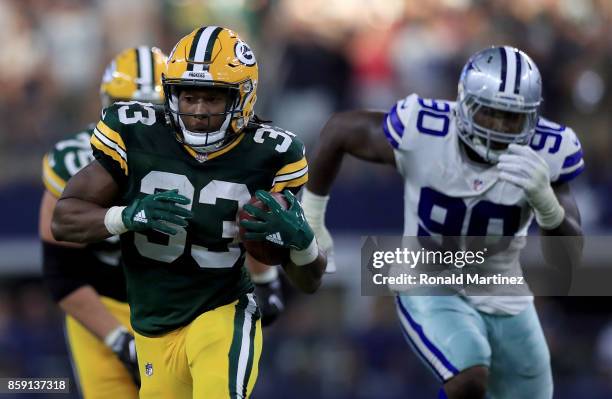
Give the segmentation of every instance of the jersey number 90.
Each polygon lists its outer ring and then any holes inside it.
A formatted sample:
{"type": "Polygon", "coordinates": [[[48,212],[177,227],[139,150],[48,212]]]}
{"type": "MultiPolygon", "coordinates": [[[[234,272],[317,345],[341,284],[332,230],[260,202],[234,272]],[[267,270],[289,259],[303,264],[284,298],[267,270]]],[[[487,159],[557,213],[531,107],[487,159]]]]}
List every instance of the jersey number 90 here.
{"type": "MultiPolygon", "coordinates": [[[[419,221],[418,228],[418,236],[424,236],[439,235],[443,237],[442,246],[448,249],[458,249],[454,242],[455,237],[464,236],[473,237],[496,236],[514,236],[520,227],[521,208],[513,205],[502,205],[485,200],[481,200],[469,208],[462,198],[451,197],[429,187],[422,187],[420,195],[418,210],[419,221]],[[468,215],[467,227],[463,227],[468,215]]],[[[499,246],[496,250],[504,249],[499,246]]],[[[510,242],[505,240],[506,245],[510,242]]]]}

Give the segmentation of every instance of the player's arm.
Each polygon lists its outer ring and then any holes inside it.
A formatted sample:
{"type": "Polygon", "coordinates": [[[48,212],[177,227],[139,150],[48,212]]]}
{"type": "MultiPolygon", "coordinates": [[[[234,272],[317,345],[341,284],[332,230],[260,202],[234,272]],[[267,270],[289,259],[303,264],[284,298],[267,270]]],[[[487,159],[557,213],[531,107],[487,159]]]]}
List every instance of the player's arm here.
{"type": "Polygon", "coordinates": [[[542,250],[546,261],[550,264],[554,264],[558,265],[563,262],[573,266],[578,266],[581,258],[584,243],[581,225],[581,220],[578,208],[568,183],[561,184],[552,186],[555,195],[560,205],[564,211],[564,216],[561,222],[557,227],[548,229],[540,228],[542,236],[557,237],[563,236],[568,238],[562,239],[542,239],[542,250]]]}
{"type": "Polygon", "coordinates": [[[307,186],[308,191],[320,196],[327,195],[340,169],[345,153],[362,160],[395,166],[395,161],[393,149],[387,140],[382,139],[382,125],[385,118],[385,112],[360,110],[338,113],[333,115],[326,124],[320,134],[319,147],[310,164],[309,179],[307,186]]]}
{"type": "Polygon", "coordinates": [[[321,132],[318,149],[310,163],[309,181],[303,193],[302,200],[305,215],[314,231],[320,246],[328,257],[328,271],[335,272],[335,265],[333,253],[333,240],[325,225],[325,215],[331,187],[340,169],[345,154],[351,155],[359,159],[371,162],[395,166],[395,159],[393,149],[387,140],[383,139],[382,126],[386,116],[384,112],[359,110],[334,114],[326,124],[321,132]]]}
{"type": "Polygon", "coordinates": [[[126,207],[112,205],[116,203],[120,193],[120,188],[109,172],[97,161],[94,161],[70,179],[63,193],[56,206],[51,227],[54,236],[57,240],[81,243],[89,243],[96,242],[117,234],[121,234],[127,231],[144,231],[152,229],[171,235],[177,234],[177,230],[164,222],[186,227],[188,219],[192,217],[192,213],[176,204],[187,204],[191,201],[174,191],[170,191],[147,195],[134,201],[126,207]]]}
{"type": "Polygon", "coordinates": [[[39,232],[43,246],[43,277],[52,297],[64,312],[72,317],[103,342],[118,356],[131,374],[136,384],[140,384],[136,355],[135,351],[130,348],[133,344],[134,338],[128,331],[108,310],[101,301],[99,295],[92,286],[87,283],[83,276],[83,268],[89,266],[90,256],[84,245],[65,242],[59,242],[55,240],[51,232],[51,220],[58,200],[49,191],[45,191],[42,199],[39,220],[39,232]]]}
{"type": "Polygon", "coordinates": [[[290,260],[282,265],[291,282],[302,291],[309,294],[317,291],[321,284],[323,274],[325,273],[327,262],[326,257],[317,247],[317,254],[315,259],[311,262],[304,264],[300,264],[298,261],[290,260]]]}
{"type": "Polygon", "coordinates": [[[43,272],[44,278],[53,298],[64,311],[83,324],[89,331],[102,340],[113,330],[121,325],[119,321],[104,307],[97,293],[83,278],[80,269],[86,267],[89,262],[88,252],[83,245],[56,241],[51,234],[51,219],[57,200],[51,193],[45,191],[41,204],[39,220],[39,232],[43,246],[43,272]]]}
{"type": "Polygon", "coordinates": [[[108,171],[97,161],[93,161],[70,179],[56,205],[51,225],[51,230],[55,239],[59,241],[66,241],[78,243],[91,243],[100,241],[113,235],[106,227],[104,221],[106,214],[111,206],[115,203],[120,194],[118,185],[108,171]]]}
{"type": "Polygon", "coordinates": [[[560,205],[564,210],[564,216],[561,222],[557,227],[550,229],[541,229],[542,235],[553,236],[582,236],[581,220],[580,213],[570,187],[569,183],[564,183],[560,184],[552,184],[553,191],[560,205]]]}

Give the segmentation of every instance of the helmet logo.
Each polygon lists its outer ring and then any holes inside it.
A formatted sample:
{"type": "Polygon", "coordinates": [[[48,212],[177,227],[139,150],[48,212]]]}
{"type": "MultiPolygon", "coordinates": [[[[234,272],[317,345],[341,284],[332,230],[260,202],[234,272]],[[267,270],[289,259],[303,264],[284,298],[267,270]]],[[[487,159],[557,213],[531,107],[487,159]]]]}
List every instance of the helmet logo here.
{"type": "Polygon", "coordinates": [[[251,49],[245,42],[241,41],[237,41],[235,48],[235,54],[238,60],[245,65],[250,66],[255,65],[256,61],[255,56],[251,49]]]}

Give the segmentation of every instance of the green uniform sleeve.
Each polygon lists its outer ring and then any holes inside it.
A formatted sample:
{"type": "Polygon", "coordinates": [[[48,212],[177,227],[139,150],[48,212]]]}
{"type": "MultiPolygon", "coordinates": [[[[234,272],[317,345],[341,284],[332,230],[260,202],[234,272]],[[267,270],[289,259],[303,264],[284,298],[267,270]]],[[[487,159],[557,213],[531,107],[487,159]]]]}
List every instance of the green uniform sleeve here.
{"type": "Polygon", "coordinates": [[[61,195],[66,185],[67,179],[63,178],[56,172],[55,168],[56,162],[54,158],[54,153],[55,152],[51,151],[45,155],[43,159],[42,166],[43,171],[42,175],[42,179],[46,189],[48,191],[55,197],[57,198],[61,197],[61,195]]]}
{"type": "Polygon", "coordinates": [[[90,163],[93,159],[92,152],[89,143],[92,130],[87,131],[82,131],[72,135],[56,143],[53,149],[46,154],[43,159],[42,169],[42,176],[43,182],[47,190],[58,199],[62,193],[67,181],[81,169],[90,163]]]}
{"type": "Polygon", "coordinates": [[[308,166],[305,154],[305,149],[304,145],[297,137],[293,136],[291,143],[287,151],[282,154],[282,165],[276,173],[273,182],[271,192],[279,192],[288,189],[295,193],[299,192],[300,188],[308,181],[308,166]]]}
{"type": "Polygon", "coordinates": [[[103,111],[101,119],[94,129],[90,144],[95,158],[113,177],[116,182],[120,185],[125,185],[127,182],[128,172],[127,149],[122,134],[125,134],[126,126],[120,122],[118,115],[118,108],[116,103],[103,111]]]}

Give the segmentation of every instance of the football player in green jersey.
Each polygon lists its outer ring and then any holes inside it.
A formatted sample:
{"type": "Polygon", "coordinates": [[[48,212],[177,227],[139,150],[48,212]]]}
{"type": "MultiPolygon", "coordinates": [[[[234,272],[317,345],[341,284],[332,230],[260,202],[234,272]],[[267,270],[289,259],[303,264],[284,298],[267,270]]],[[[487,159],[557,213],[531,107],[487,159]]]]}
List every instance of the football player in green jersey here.
{"type": "MultiPolygon", "coordinates": [[[[43,252],[43,265],[44,279],[53,298],[66,313],[66,335],[75,373],[82,396],[87,399],[96,398],[109,398],[122,399],[137,398],[140,381],[133,336],[129,322],[129,309],[124,276],[120,263],[119,237],[115,236],[88,245],[58,242],[53,239],[50,229],[52,215],[57,201],[70,178],[94,159],[89,142],[94,129],[93,125],[83,131],[73,134],[57,143],[43,159],[43,179],[46,189],[42,199],[39,220],[43,252]]],[[[106,69],[100,88],[100,97],[105,108],[115,101],[137,100],[163,104],[161,77],[167,57],[157,48],[141,46],[124,50],[115,57],[106,69]]]]}
{"type": "Polygon", "coordinates": [[[253,51],[232,30],[214,26],[204,26],[183,37],[171,52],[162,80],[166,99],[164,108],[137,102],[119,102],[106,109],[95,129],[91,142],[96,160],[82,170],[69,181],[55,209],[51,231],[57,239],[83,243],[94,242],[119,233],[127,281],[132,325],[135,331],[142,383],[141,398],[243,398],[249,395],[256,381],[262,338],[258,310],[253,293],[253,285],[243,264],[254,262],[244,251],[237,236],[236,212],[255,194],[271,207],[268,212],[247,208],[258,220],[246,226],[250,239],[267,239],[289,249],[289,256],[282,266],[293,283],[304,292],[314,292],[319,287],[326,262],[303,215],[300,204],[290,192],[299,190],[308,178],[303,144],[291,133],[259,122],[253,112],[256,96],[258,68],[253,51]],[[267,191],[283,191],[291,207],[286,211],[275,206],[267,191]]]}

